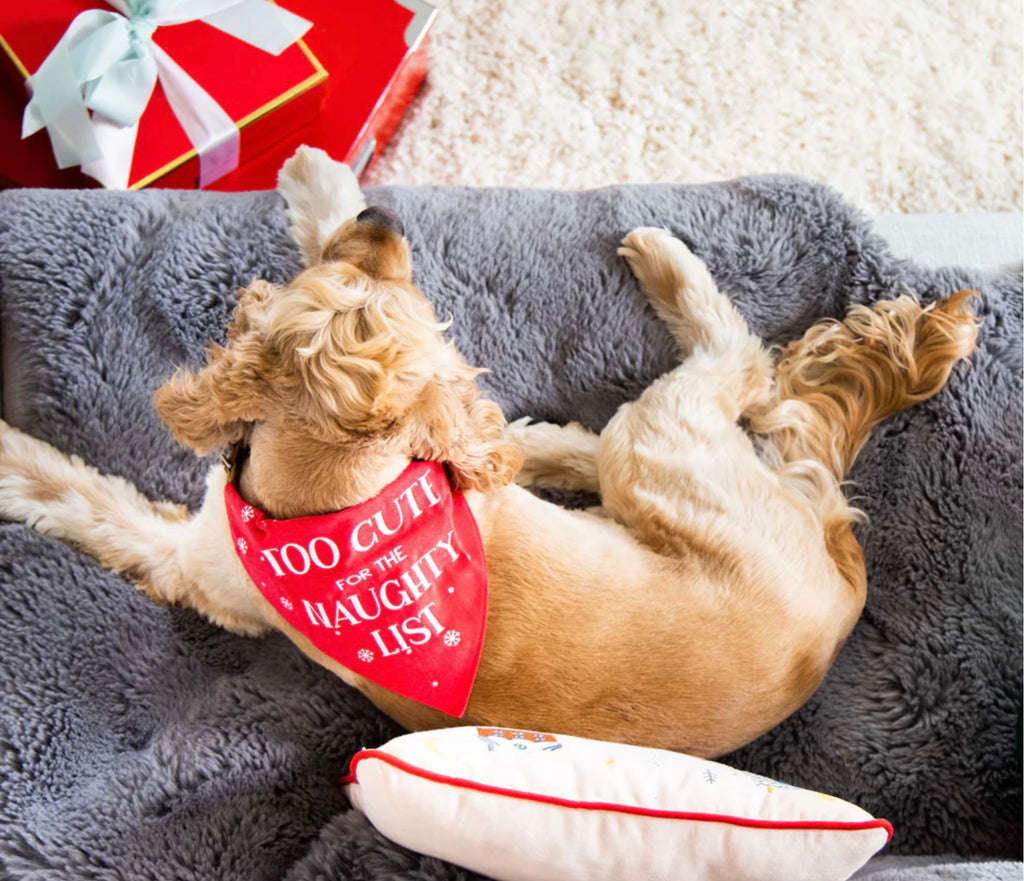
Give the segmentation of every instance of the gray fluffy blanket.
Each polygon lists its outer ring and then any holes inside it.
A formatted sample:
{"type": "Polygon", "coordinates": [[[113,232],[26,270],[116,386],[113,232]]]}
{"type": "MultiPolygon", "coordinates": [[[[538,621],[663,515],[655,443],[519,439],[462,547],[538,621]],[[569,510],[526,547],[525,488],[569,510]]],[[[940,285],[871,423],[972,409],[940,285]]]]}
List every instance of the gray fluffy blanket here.
{"type": "MultiPolygon", "coordinates": [[[[910,289],[926,301],[964,286],[981,290],[983,326],[973,367],[958,370],[942,395],[886,423],[862,452],[850,488],[871,520],[858,531],[867,554],[870,590],[866,613],[819,691],[790,719],[725,762],[792,783],[836,794],[892,821],[897,831],[886,857],[867,866],[871,879],[1020,878],[1019,865],[909,859],[909,855],[948,854],[1017,861],[1021,855],[1021,278],[948,270],[934,273],[894,259],[860,216],[826,188],[790,177],[765,177],[707,186],[618,187],[583,193],[456,189],[378,189],[369,200],[396,208],[409,231],[419,286],[455,321],[453,333],[469,361],[494,369],[483,381],[510,417],[581,421],[594,429],[674,362],[672,345],[614,250],[623,233],[638,225],[666,226],[690,243],[760,335],[777,344],[795,337],[816,319],[910,289]]],[[[0,523],[0,876],[19,879],[455,879],[465,872],[392,845],[350,809],[338,781],[352,752],[400,733],[366,701],[278,637],[250,640],[223,633],[191,612],[152,606],[123,581],[59,542],[0,523]]],[[[221,337],[238,286],[257,276],[285,281],[298,265],[276,194],[19,192],[0,193],[0,325],[3,329],[5,410],[13,422],[156,496],[199,504],[205,463],[178,448],[150,410],[150,394],[176,364],[199,363],[208,340],[221,337]]]]}

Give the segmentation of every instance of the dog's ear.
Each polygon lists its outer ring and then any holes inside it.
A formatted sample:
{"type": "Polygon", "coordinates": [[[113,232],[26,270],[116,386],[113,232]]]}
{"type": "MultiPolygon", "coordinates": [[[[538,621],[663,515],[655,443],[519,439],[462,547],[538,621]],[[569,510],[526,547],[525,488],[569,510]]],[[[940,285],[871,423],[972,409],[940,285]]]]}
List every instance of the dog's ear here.
{"type": "Polygon", "coordinates": [[[153,401],[157,411],[179,442],[202,456],[244,438],[249,424],[262,416],[265,403],[268,366],[263,336],[255,317],[264,307],[275,289],[264,282],[256,282],[239,292],[239,304],[228,330],[228,346],[212,345],[207,353],[208,365],[198,372],[180,369],[155,392],[153,401]]]}
{"type": "Polygon", "coordinates": [[[498,405],[481,397],[474,378],[483,371],[462,364],[446,375],[438,376],[427,385],[420,397],[409,427],[411,453],[416,458],[437,461],[446,466],[454,484],[461,490],[473,489],[483,491],[510,483],[523,464],[518,449],[504,438],[505,418],[498,405]]]}

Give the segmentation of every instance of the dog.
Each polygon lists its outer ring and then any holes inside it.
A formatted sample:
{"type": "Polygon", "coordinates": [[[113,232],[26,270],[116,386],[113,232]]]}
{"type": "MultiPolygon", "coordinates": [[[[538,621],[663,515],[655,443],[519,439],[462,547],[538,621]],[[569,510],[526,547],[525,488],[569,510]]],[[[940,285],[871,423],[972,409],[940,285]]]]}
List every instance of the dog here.
{"type": "MultiPolygon", "coordinates": [[[[410,249],[398,219],[385,209],[367,208],[351,172],[322,153],[304,147],[283,167],[278,186],[307,268],[283,288],[257,280],[241,291],[224,346],[212,345],[202,370],[180,370],[155,393],[155,407],[178,440],[201,456],[227,448],[242,450],[228,469],[213,467],[200,511],[148,500],[123,479],[106,475],[0,422],[0,514],[70,543],[132,579],[152,601],[191,607],[225,629],[250,637],[277,630],[410,731],[460,724],[550,731],[718,757],[755,739],[797,709],[817,688],[861,614],[866,594],[866,566],[852,528],[860,516],[843,495],[842,480],[874,427],[884,418],[940,392],[955,364],[972,353],[978,326],[966,290],[924,307],[909,296],[852,309],[843,321],[823,320],[775,356],[753,335],[699,258],[668,231],[642,227],[627,234],[619,251],[680,348],[680,363],[616,413],[598,436],[577,425],[512,422],[476,388],[478,369],[465,363],[412,278],[410,249]],[[330,625],[322,605],[272,601],[242,553],[239,531],[254,522],[291,524],[354,510],[361,518],[352,543],[369,548],[387,522],[361,513],[416,464],[434,467],[432,481],[403,489],[408,517],[419,516],[443,491],[470,513],[487,568],[486,625],[463,702],[454,711],[381,684],[359,663],[375,656],[369,648],[344,665],[322,646],[330,625]],[[530,484],[598,493],[600,509],[564,510],[523,488],[530,484]],[[229,512],[233,492],[242,508],[229,512]]],[[[375,653],[414,659],[419,645],[456,646],[460,632],[442,628],[426,564],[446,554],[439,538],[434,557],[420,556],[419,587],[396,580],[372,594],[379,605],[422,609],[399,628],[375,630],[375,653]]],[[[284,556],[264,554],[264,571],[329,569],[340,560],[339,543],[325,539],[284,556]]],[[[366,632],[361,618],[339,600],[345,633],[366,632]]],[[[481,562],[470,537],[462,557],[481,562]]]]}

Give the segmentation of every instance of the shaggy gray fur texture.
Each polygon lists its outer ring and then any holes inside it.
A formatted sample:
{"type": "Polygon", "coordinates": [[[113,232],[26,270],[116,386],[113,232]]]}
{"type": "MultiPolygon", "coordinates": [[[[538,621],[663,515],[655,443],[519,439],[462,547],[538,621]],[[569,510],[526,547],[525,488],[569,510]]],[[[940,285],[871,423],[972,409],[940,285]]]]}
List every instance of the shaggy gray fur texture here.
{"type": "MultiPolygon", "coordinates": [[[[616,409],[673,364],[673,346],[614,249],[625,232],[639,225],[666,226],[689,242],[759,334],[778,344],[802,333],[814,320],[911,289],[926,301],[966,286],[982,291],[979,353],[940,396],[882,425],[854,467],[852,490],[871,520],[858,530],[869,565],[870,594],[865,614],[820,690],[790,719],[725,762],[842,797],[894,822],[896,835],[887,853],[864,870],[873,881],[1021,877],[1019,864],[899,859],[942,852],[1015,861],[1021,857],[1021,280],[954,270],[931,272],[894,260],[863,219],[828,189],[791,177],[767,177],[706,186],[618,187],[583,193],[456,189],[378,189],[368,197],[400,212],[413,246],[417,282],[445,315],[468,361],[494,369],[482,380],[509,415],[601,426],[616,409]]],[[[0,526],[0,876],[21,879],[456,879],[464,872],[384,841],[348,804],[337,781],[351,753],[400,733],[368,703],[277,636],[252,641],[224,633],[188,611],[158,608],[76,551],[14,523],[0,526]]],[[[176,364],[199,364],[209,339],[222,337],[237,287],[257,276],[283,282],[299,267],[276,194],[21,192],[0,193],[0,320],[4,332],[4,405],[12,422],[155,495],[198,505],[207,463],[178,448],[151,411],[150,395],[176,364]]]]}

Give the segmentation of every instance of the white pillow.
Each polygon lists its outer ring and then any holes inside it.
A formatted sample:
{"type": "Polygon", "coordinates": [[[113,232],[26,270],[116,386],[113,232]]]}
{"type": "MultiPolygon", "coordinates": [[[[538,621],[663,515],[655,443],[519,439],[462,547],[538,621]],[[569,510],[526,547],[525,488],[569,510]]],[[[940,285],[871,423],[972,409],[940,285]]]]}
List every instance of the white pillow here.
{"type": "Polygon", "coordinates": [[[682,754],[565,736],[489,728],[464,727],[408,734],[354,756],[346,782],[350,799],[386,837],[414,850],[441,858],[504,881],[552,881],[557,878],[596,881],[718,881],[829,881],[847,878],[891,838],[892,826],[847,802],[682,754]]]}

